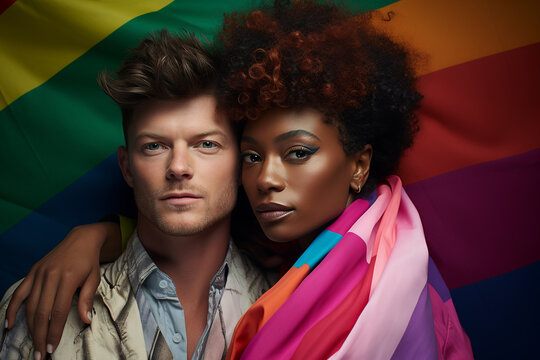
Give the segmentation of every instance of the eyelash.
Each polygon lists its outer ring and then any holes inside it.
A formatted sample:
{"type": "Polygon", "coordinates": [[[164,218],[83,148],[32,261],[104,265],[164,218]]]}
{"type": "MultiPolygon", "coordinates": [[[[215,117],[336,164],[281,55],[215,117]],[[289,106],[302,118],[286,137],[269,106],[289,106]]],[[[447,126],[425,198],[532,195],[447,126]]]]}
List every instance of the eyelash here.
{"type": "MultiPolygon", "coordinates": [[[[288,150],[285,155],[285,159],[291,162],[301,162],[305,161],[311,157],[314,153],[318,151],[319,147],[297,146],[299,147],[294,147],[288,150]],[[298,155],[299,151],[304,153],[304,157],[295,159],[290,156],[295,153],[298,155]]],[[[241,153],[241,159],[243,163],[250,165],[255,163],[261,161],[261,156],[256,153],[252,151],[248,151],[241,153]],[[256,157],[256,159],[250,158],[251,157],[256,157]]]]}
{"type": "Polygon", "coordinates": [[[147,151],[154,152],[160,150],[165,147],[161,144],[156,142],[152,142],[143,145],[143,151],[147,151]],[[160,148],[156,149],[150,149],[150,145],[151,147],[152,145],[156,145],[160,148]]]}
{"type": "Polygon", "coordinates": [[[240,155],[242,163],[245,163],[249,165],[255,163],[256,161],[256,160],[249,162],[247,160],[249,156],[257,157],[259,161],[261,157],[257,154],[253,152],[244,152],[240,154],[240,155]]]}
{"type": "MultiPolygon", "coordinates": [[[[158,142],[151,142],[143,145],[142,148],[143,152],[155,153],[164,149],[168,148],[167,146],[162,144],[158,142]],[[157,147],[155,149],[151,149],[152,145],[157,147]]],[[[203,150],[203,151],[212,152],[216,151],[219,147],[219,146],[220,145],[213,141],[205,140],[206,141],[202,141],[195,146],[195,148],[199,148],[203,150]],[[203,145],[207,145],[211,147],[206,147],[203,145]]]]}
{"type": "Polygon", "coordinates": [[[305,146],[299,146],[297,147],[293,147],[292,149],[288,150],[286,154],[286,158],[288,158],[292,161],[296,161],[299,162],[304,161],[306,160],[318,150],[318,148],[305,146]],[[290,158],[291,154],[297,154],[301,152],[304,153],[304,157],[295,159],[290,158]]]}

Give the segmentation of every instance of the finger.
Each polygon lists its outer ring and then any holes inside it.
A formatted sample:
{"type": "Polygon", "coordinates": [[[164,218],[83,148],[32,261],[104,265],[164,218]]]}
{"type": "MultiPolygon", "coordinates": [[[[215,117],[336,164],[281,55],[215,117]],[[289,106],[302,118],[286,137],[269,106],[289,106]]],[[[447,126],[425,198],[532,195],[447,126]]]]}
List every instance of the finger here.
{"type": "Polygon", "coordinates": [[[32,335],[33,331],[34,323],[34,318],[37,307],[39,302],[39,298],[41,293],[41,289],[43,284],[42,278],[43,279],[41,272],[36,272],[36,274],[32,286],[31,290],[26,302],[26,319],[29,331],[32,335]]]}
{"type": "Polygon", "coordinates": [[[79,296],[78,310],[80,318],[86,323],[90,324],[92,317],[92,312],[94,297],[100,282],[100,273],[98,268],[96,271],[91,271],[90,275],[82,286],[79,296]]]}
{"type": "Polygon", "coordinates": [[[60,282],[59,276],[53,273],[43,277],[43,279],[39,299],[35,310],[33,322],[34,322],[33,328],[31,331],[35,351],[39,351],[42,356],[46,353],[46,342],[49,325],[49,321],[54,302],[56,292],[60,282]]]}
{"type": "Polygon", "coordinates": [[[51,312],[51,319],[49,322],[48,330],[46,340],[46,347],[47,353],[51,353],[55,350],[59,343],[63,332],[68,315],[70,310],[73,297],[77,289],[77,285],[68,281],[61,282],[56,294],[51,312]]]}
{"type": "Polygon", "coordinates": [[[29,295],[32,288],[34,278],[33,275],[28,275],[19,285],[13,294],[12,298],[11,298],[6,311],[6,328],[11,329],[15,323],[16,315],[22,304],[26,300],[29,295]]]}

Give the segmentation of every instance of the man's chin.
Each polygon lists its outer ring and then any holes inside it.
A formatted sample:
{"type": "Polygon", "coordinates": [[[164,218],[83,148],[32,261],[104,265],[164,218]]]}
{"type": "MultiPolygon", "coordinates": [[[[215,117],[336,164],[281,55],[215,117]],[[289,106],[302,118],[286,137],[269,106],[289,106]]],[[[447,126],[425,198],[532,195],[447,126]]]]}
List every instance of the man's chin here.
{"type": "Polygon", "coordinates": [[[157,226],[160,231],[167,235],[172,236],[186,236],[195,235],[202,232],[206,227],[206,225],[201,223],[195,224],[192,223],[170,224],[171,223],[165,224],[162,223],[157,226]]]}

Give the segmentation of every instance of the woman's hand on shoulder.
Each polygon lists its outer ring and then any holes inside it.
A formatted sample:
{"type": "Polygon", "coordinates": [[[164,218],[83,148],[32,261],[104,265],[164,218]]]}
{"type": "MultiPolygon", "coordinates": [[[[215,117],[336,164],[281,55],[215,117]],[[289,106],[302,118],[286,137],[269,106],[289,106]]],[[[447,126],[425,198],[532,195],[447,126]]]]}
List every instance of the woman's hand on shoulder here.
{"type": "MultiPolygon", "coordinates": [[[[33,266],[28,274],[15,291],[8,306],[6,316],[8,330],[14,326],[16,314],[22,304],[26,299],[26,318],[29,330],[34,343],[35,351],[43,355],[47,352],[52,353],[60,341],[75,292],[80,288],[78,308],[79,316],[83,322],[90,324],[92,316],[93,298],[100,281],[100,270],[99,266],[101,249],[108,238],[120,238],[119,226],[111,222],[101,222],[76,227],[71,230],[63,241],[33,266]]],[[[117,248],[121,248],[120,240],[116,240],[118,244],[117,248]]]]}

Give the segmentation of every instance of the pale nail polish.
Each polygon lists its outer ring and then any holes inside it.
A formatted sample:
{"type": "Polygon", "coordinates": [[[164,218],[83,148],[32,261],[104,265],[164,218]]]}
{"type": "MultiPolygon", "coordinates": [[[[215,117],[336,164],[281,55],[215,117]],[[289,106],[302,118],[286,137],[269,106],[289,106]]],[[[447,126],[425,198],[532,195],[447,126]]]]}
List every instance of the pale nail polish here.
{"type": "Polygon", "coordinates": [[[34,360],[41,360],[41,353],[39,351],[35,351],[34,354],[34,360]]]}
{"type": "Polygon", "coordinates": [[[87,314],[88,319],[91,321],[92,321],[92,318],[93,316],[91,311],[88,311],[87,314]]]}
{"type": "Polygon", "coordinates": [[[52,344],[47,344],[46,349],[47,349],[47,353],[52,354],[53,350],[53,348],[52,344]]]}
{"type": "Polygon", "coordinates": [[[7,318],[5,321],[5,327],[7,330],[8,327],[8,323],[9,325],[7,318]]]}

